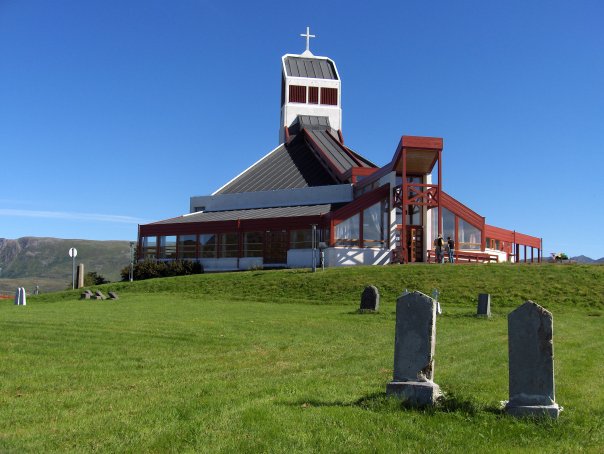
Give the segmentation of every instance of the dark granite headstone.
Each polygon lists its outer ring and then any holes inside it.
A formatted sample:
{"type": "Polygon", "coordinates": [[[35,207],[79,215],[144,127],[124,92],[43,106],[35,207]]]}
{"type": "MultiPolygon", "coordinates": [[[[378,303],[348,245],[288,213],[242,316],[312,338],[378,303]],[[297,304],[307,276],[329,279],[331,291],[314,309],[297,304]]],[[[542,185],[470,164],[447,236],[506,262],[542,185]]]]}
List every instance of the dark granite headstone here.
{"type": "Polygon", "coordinates": [[[554,372],[553,367],[553,318],[551,313],[531,301],[528,301],[508,315],[509,376],[509,400],[505,408],[506,412],[514,416],[548,416],[554,418],[558,417],[560,409],[555,400],[554,372]]]}
{"type": "Polygon", "coordinates": [[[378,289],[374,286],[366,286],[361,296],[360,310],[365,310],[378,311],[379,307],[380,297],[378,289]]]}
{"type": "Polygon", "coordinates": [[[487,317],[491,317],[491,294],[478,294],[477,316],[487,317]]]}

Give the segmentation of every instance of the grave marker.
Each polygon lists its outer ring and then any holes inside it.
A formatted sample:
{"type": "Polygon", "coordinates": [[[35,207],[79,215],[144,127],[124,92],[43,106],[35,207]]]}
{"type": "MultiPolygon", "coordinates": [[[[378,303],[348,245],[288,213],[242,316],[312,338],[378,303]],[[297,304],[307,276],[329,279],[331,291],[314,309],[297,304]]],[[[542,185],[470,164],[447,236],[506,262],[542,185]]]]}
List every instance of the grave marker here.
{"type": "Polygon", "coordinates": [[[508,414],[519,417],[530,416],[548,416],[552,418],[558,418],[560,409],[555,400],[555,394],[553,360],[553,318],[551,313],[540,306],[531,301],[527,301],[508,315],[509,378],[509,400],[506,405],[505,410],[508,414]]]}
{"type": "Polygon", "coordinates": [[[387,395],[394,395],[403,399],[410,404],[416,406],[434,405],[436,401],[441,394],[439,386],[433,382],[436,321],[436,304],[433,299],[419,292],[415,292],[403,294],[397,301],[396,314],[394,365],[393,379],[387,386],[386,391],[387,395]]]}
{"type": "Polygon", "coordinates": [[[477,316],[487,317],[491,317],[491,294],[478,294],[477,316]]]}
{"type": "Polygon", "coordinates": [[[380,297],[378,289],[374,286],[370,285],[365,288],[361,296],[360,310],[365,310],[378,311],[379,307],[380,297]]]}

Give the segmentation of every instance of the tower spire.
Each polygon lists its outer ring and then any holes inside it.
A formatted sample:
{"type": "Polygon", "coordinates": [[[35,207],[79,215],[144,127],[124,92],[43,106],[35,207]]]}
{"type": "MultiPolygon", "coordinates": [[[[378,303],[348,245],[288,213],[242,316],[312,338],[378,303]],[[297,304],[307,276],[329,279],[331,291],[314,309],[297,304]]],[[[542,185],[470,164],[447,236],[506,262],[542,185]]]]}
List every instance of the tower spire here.
{"type": "Polygon", "coordinates": [[[306,49],[304,53],[301,55],[309,55],[307,54],[313,55],[309,48],[310,40],[310,38],[314,38],[317,36],[315,35],[311,35],[310,32],[310,27],[307,26],[306,29],[306,34],[300,34],[301,37],[305,37],[306,39],[306,49]]]}

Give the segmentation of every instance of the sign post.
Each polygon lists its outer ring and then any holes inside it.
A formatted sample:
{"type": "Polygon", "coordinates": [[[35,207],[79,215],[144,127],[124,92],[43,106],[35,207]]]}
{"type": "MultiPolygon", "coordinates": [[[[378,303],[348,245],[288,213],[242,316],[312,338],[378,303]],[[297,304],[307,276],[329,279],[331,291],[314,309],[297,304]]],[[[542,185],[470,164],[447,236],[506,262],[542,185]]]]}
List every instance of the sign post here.
{"type": "Polygon", "coordinates": [[[77,255],[77,249],[73,247],[69,249],[69,255],[72,259],[72,289],[75,289],[75,258],[77,255]]]}

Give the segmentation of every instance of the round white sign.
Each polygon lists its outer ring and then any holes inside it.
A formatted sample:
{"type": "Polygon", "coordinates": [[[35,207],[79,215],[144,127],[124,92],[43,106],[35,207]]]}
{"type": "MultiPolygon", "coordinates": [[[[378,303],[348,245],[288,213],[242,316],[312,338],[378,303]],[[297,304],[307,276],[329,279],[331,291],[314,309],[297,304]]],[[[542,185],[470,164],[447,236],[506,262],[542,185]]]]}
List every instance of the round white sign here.
{"type": "Polygon", "coordinates": [[[75,258],[77,255],[77,249],[72,247],[72,248],[69,249],[69,255],[70,257],[75,258]]]}

